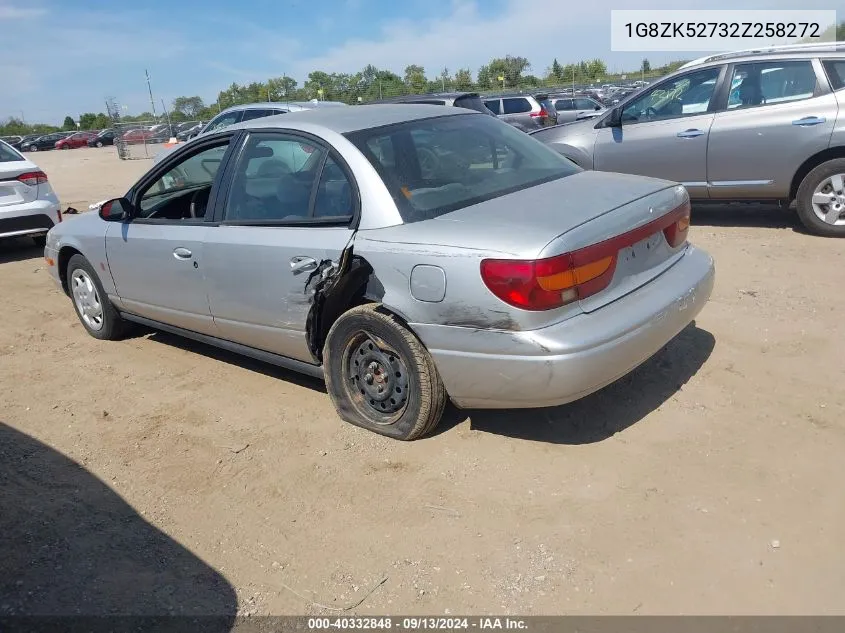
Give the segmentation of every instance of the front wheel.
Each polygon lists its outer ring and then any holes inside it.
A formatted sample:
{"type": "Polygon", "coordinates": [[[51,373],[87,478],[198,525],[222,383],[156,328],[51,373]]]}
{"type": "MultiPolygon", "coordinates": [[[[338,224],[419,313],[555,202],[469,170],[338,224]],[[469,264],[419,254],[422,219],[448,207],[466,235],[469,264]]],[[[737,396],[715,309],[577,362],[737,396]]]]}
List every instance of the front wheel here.
{"type": "Polygon", "coordinates": [[[34,152],[38,151],[38,147],[36,146],[30,146],[30,151],[34,152]]]}
{"type": "Polygon", "coordinates": [[[120,316],[109,300],[95,271],[86,258],[78,254],[70,258],[67,268],[67,281],[73,304],[80,321],[90,335],[101,340],[116,340],[122,337],[127,328],[127,324],[120,316]]]}
{"type": "Polygon", "coordinates": [[[101,141],[97,141],[96,143],[96,147],[101,148],[103,147],[103,142],[101,141]]]}
{"type": "Polygon", "coordinates": [[[414,440],[432,431],[440,421],[447,401],[446,391],[431,357],[420,341],[391,314],[376,303],[354,307],[339,317],[329,331],[324,349],[324,360],[327,390],[341,418],[346,421],[383,435],[402,440],[414,440]]]}
{"type": "Polygon", "coordinates": [[[834,159],[820,165],[808,173],[799,186],[796,198],[798,217],[810,232],[824,236],[845,237],[845,159],[834,159]]]}

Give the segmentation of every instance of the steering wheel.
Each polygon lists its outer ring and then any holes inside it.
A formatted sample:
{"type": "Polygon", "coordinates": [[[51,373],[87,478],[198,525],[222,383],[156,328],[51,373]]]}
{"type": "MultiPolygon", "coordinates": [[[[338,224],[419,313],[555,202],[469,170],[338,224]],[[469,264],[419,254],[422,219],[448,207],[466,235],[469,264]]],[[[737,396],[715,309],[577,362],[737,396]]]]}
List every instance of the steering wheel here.
{"type": "Polygon", "coordinates": [[[648,106],[645,111],[644,114],[650,118],[657,117],[658,113],[656,109],[652,106],[648,106]]]}
{"type": "Polygon", "coordinates": [[[208,203],[209,189],[199,189],[192,194],[189,206],[189,216],[193,219],[204,217],[205,207],[208,203]],[[197,212],[202,207],[202,214],[199,216],[197,212]]]}

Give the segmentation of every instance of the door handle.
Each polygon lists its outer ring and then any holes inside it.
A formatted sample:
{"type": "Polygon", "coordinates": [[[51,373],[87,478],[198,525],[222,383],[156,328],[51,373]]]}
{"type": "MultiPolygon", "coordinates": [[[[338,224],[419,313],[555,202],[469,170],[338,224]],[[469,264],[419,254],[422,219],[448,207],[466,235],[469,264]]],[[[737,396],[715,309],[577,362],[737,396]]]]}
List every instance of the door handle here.
{"type": "Polygon", "coordinates": [[[825,123],[826,119],[822,117],[809,116],[796,120],[792,121],[792,125],[805,127],[806,126],[812,126],[821,124],[825,123]]]}
{"type": "Polygon", "coordinates": [[[295,274],[303,271],[313,270],[317,268],[317,261],[311,257],[303,256],[296,256],[291,258],[290,262],[291,272],[295,274]]]}
{"type": "Polygon", "coordinates": [[[186,260],[191,259],[192,255],[191,251],[187,249],[182,247],[177,247],[179,248],[174,249],[173,254],[176,259],[182,260],[186,260]]]}
{"type": "Polygon", "coordinates": [[[676,136],[680,138],[694,138],[705,134],[705,132],[699,129],[688,129],[684,131],[678,132],[676,136]]]}

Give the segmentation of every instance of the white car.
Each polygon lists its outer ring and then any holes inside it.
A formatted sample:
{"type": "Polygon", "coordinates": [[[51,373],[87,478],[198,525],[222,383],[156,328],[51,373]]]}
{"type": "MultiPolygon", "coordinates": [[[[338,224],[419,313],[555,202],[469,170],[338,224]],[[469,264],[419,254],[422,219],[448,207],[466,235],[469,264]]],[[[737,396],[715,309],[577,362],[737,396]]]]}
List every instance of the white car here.
{"type": "Polygon", "coordinates": [[[5,142],[0,141],[0,238],[23,236],[31,236],[37,245],[44,246],[46,235],[50,228],[62,221],[60,203],[50,184],[46,174],[35,164],[27,159],[5,142]]]}

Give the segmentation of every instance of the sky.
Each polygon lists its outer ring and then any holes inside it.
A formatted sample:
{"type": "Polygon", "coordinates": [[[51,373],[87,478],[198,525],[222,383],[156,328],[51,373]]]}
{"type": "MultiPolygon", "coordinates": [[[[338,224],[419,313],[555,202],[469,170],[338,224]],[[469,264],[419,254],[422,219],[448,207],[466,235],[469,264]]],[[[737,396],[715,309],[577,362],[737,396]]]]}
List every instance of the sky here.
{"type": "MultiPolygon", "coordinates": [[[[0,119],[21,115],[29,122],[60,123],[65,115],[105,111],[105,97],[112,96],[132,114],[150,109],[144,70],[149,71],[158,112],[163,98],[169,108],[174,97],[200,95],[207,103],[232,82],[247,83],[287,74],[302,83],[309,71],[356,72],[369,63],[401,74],[406,64],[421,64],[433,79],[444,66],[451,72],[468,66],[474,73],[491,59],[509,54],[529,58],[532,73],[541,76],[555,57],[563,64],[597,57],[605,60],[611,71],[638,68],[644,53],[610,53],[610,9],[633,8],[624,0],[565,0],[538,2],[521,0],[205,0],[201,3],[148,0],[131,4],[88,0],[0,0],[0,119]]],[[[708,8],[775,9],[836,8],[831,2],[774,0],[741,0],[708,8]]],[[[698,0],[657,0],[636,8],[661,9],[694,9],[702,6],[698,0]]],[[[676,59],[698,57],[703,53],[645,53],[653,66],[676,59]]]]}

